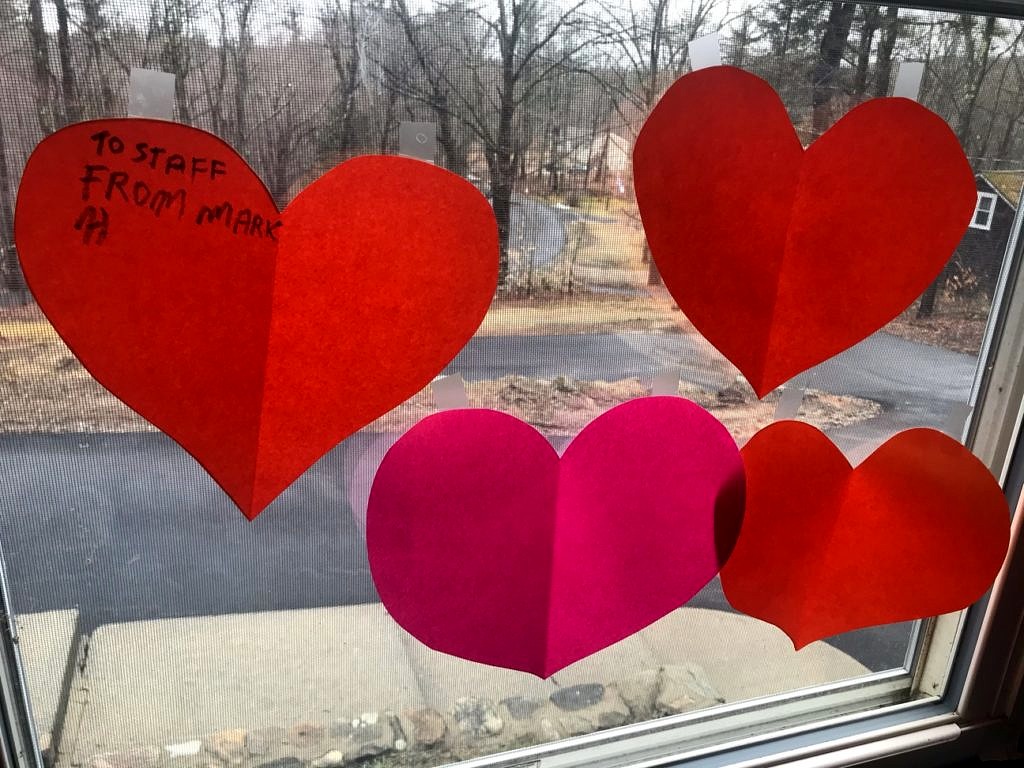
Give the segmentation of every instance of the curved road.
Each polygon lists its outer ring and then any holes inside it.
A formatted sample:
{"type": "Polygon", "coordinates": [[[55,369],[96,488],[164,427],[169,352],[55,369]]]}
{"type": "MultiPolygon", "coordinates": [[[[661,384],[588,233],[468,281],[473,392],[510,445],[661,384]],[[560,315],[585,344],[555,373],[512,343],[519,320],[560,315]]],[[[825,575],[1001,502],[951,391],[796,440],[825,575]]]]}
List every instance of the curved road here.
{"type": "MultiPolygon", "coordinates": [[[[195,462],[162,434],[0,436],[0,473],[6,480],[0,504],[0,533],[16,612],[77,607],[86,632],[100,624],[150,618],[259,611],[368,602],[377,600],[367,565],[361,525],[367,487],[388,438],[358,434],[327,455],[254,522],[248,524],[195,462]]],[[[820,367],[814,387],[876,399],[887,407],[881,418],[840,431],[834,436],[848,449],[871,445],[900,428],[915,425],[941,426],[953,405],[966,399],[975,368],[974,358],[879,334],[820,367]]],[[[684,377],[705,386],[718,386],[704,353],[685,336],[638,333],[473,339],[451,367],[473,380],[513,373],[542,377],[565,375],[583,379],[648,378],[667,365],[682,363],[684,377]]],[[[830,641],[874,670],[890,668],[902,662],[910,624],[852,632],[830,641]]],[[[729,610],[715,581],[690,604],[729,610]]]]}

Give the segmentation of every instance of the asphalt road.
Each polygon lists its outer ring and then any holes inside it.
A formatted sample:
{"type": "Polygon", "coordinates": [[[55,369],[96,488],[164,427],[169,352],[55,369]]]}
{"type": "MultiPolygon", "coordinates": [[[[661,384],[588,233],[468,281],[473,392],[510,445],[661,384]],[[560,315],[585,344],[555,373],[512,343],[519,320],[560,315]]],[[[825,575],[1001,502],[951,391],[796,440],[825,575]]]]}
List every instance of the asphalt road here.
{"type": "MultiPolygon", "coordinates": [[[[78,607],[86,630],[101,624],[142,619],[352,604],[377,600],[366,561],[360,521],[375,458],[385,450],[380,439],[358,434],[328,454],[253,523],[246,522],[197,464],[160,433],[118,435],[33,435],[0,437],[0,474],[6,482],[0,501],[0,531],[14,607],[18,613],[78,607]]],[[[966,400],[975,365],[971,358],[879,334],[822,367],[813,386],[877,399],[887,407],[881,419],[840,432],[836,437],[851,446],[875,442],[899,428],[915,425],[941,426],[954,403],[966,400]]],[[[515,373],[543,377],[566,375],[581,378],[649,377],[669,364],[682,363],[683,377],[712,386],[699,350],[683,336],[624,334],[474,339],[452,366],[470,380],[515,373]]],[[[829,641],[874,670],[902,664],[910,624],[851,633],[829,641]]],[[[715,581],[691,602],[696,606],[729,610],[715,581]]]]}
{"type": "Polygon", "coordinates": [[[566,240],[566,225],[573,221],[582,220],[605,221],[610,220],[597,216],[589,216],[571,208],[548,205],[541,201],[518,194],[514,194],[510,225],[510,234],[512,247],[523,252],[533,251],[533,264],[535,268],[549,265],[557,259],[563,250],[566,240]]]}

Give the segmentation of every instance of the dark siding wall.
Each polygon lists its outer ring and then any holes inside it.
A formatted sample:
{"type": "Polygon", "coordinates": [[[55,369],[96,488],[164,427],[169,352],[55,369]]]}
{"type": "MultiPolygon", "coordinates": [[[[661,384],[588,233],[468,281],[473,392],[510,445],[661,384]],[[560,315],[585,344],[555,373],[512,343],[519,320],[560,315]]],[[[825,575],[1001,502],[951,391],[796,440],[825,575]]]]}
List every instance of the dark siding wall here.
{"type": "MultiPolygon", "coordinates": [[[[1002,260],[1012,227],[1015,211],[1001,196],[997,196],[995,212],[991,229],[987,231],[973,228],[968,229],[954,255],[954,264],[950,274],[949,284],[954,282],[966,272],[972,273],[978,279],[978,290],[991,297],[996,284],[1002,260]]],[[[984,192],[995,192],[990,186],[979,179],[978,190],[984,192]]]]}

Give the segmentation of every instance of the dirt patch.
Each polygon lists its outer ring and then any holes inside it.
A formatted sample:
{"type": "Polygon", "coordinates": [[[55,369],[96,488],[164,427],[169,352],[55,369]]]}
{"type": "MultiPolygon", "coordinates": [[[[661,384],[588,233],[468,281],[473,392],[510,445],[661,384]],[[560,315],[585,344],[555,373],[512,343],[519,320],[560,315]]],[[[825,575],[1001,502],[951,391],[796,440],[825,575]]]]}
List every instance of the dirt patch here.
{"type": "Polygon", "coordinates": [[[888,332],[905,339],[962,353],[977,356],[980,352],[988,317],[988,304],[981,308],[974,306],[964,306],[947,303],[940,306],[936,316],[924,319],[918,319],[916,305],[908,309],[884,328],[888,332]]]}
{"type": "MultiPolygon", "coordinates": [[[[0,324],[0,433],[134,432],[155,430],[151,425],[111,395],[88,374],[44,320],[0,324]]],[[[496,380],[470,383],[467,388],[471,404],[510,412],[550,435],[574,435],[600,413],[621,402],[649,394],[649,385],[634,378],[617,381],[578,381],[564,377],[548,380],[508,376],[496,380]]],[[[738,383],[715,393],[682,383],[678,391],[714,413],[740,442],[771,421],[779,395],[775,392],[759,402],[748,385],[738,383]]],[[[811,391],[806,394],[799,417],[826,429],[857,422],[876,416],[881,410],[875,402],[811,391]]],[[[373,424],[368,429],[383,431],[403,430],[436,410],[432,394],[428,388],[373,424]]]]}
{"type": "MultiPolygon", "coordinates": [[[[507,376],[493,381],[472,382],[467,385],[468,398],[473,406],[494,408],[517,416],[551,436],[573,436],[601,413],[619,403],[650,394],[649,385],[635,378],[611,382],[574,380],[563,376],[548,380],[514,376],[507,376]]],[[[776,392],[759,401],[749,385],[739,382],[714,393],[686,383],[680,383],[679,394],[703,406],[718,418],[741,445],[757,431],[772,421],[780,393],[776,392]]],[[[873,418],[881,413],[881,406],[873,401],[808,390],[797,417],[824,430],[845,426],[873,418]]],[[[369,427],[382,431],[402,431],[436,410],[432,394],[425,390],[369,427]]]]}
{"type": "Polygon", "coordinates": [[[154,427],[114,397],[91,377],[44,320],[22,322],[0,322],[0,433],[128,432],[155,431],[154,427]]]}

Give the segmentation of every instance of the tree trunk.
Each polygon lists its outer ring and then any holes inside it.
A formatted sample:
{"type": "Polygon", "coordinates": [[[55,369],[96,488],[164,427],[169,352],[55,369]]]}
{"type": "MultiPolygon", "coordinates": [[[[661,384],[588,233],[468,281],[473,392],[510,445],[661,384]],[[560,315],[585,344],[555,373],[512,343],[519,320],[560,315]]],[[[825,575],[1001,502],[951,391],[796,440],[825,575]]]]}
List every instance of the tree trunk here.
{"type": "Polygon", "coordinates": [[[84,29],[95,69],[100,83],[100,95],[101,99],[99,113],[106,116],[113,113],[114,97],[108,74],[103,65],[103,50],[101,38],[105,24],[100,5],[100,0],[82,0],[81,5],[85,18],[84,29]]]}
{"type": "Polygon", "coordinates": [[[834,4],[831,8],[821,43],[819,60],[813,71],[812,78],[813,91],[812,100],[813,109],[812,126],[814,137],[820,136],[831,124],[831,103],[833,96],[833,85],[849,35],[856,6],[855,2],[834,4]]]}
{"type": "MultiPolygon", "coordinates": [[[[973,75],[969,97],[959,115],[955,131],[967,154],[974,143],[971,133],[971,124],[976,108],[980,92],[987,72],[992,40],[995,30],[995,17],[986,17],[984,25],[979,58],[978,62],[969,62],[973,70],[973,75]]],[[[971,35],[971,29],[966,25],[970,22],[965,21],[964,34],[971,35]]]]}
{"type": "Polygon", "coordinates": [[[872,95],[876,97],[883,97],[888,95],[892,71],[893,55],[900,29],[899,16],[899,8],[895,6],[888,6],[882,24],[883,31],[879,44],[877,58],[877,67],[872,95]]]}
{"type": "Polygon", "coordinates": [[[951,269],[952,260],[945,265],[937,278],[932,282],[921,296],[918,308],[916,314],[917,319],[925,319],[933,316],[937,308],[938,298],[940,291],[945,285],[951,269]]]}
{"type": "Polygon", "coordinates": [[[57,31],[58,51],[61,73],[61,86],[63,101],[63,114],[62,125],[78,122],[81,118],[81,113],[76,86],[74,64],[72,58],[69,31],[69,14],[66,0],[54,0],[57,14],[58,27],[57,31]]]}
{"type": "Polygon", "coordinates": [[[24,291],[25,285],[18,260],[14,242],[14,214],[12,204],[15,193],[7,160],[6,145],[6,133],[2,122],[0,122],[0,285],[7,290],[16,291],[24,291]]]}
{"type": "Polygon", "coordinates": [[[643,260],[648,263],[648,273],[647,286],[659,286],[663,284],[661,277],[650,251],[649,245],[645,239],[643,247],[643,260]]]}
{"type": "Polygon", "coordinates": [[[447,95],[434,90],[434,111],[437,122],[437,140],[444,156],[447,169],[459,175],[465,175],[466,167],[466,158],[461,145],[454,133],[451,114],[448,106],[447,95]]]}
{"type": "Polygon", "coordinates": [[[29,0],[27,24],[32,42],[32,52],[33,72],[35,80],[35,94],[38,123],[44,135],[52,133],[56,129],[52,89],[52,76],[49,60],[49,41],[45,28],[40,0],[29,0]]]}
{"type": "MultiPolygon", "coordinates": [[[[970,133],[970,128],[979,93],[987,71],[992,38],[995,28],[995,17],[987,17],[985,22],[981,52],[977,65],[972,60],[971,67],[977,66],[973,73],[972,87],[969,99],[959,115],[956,132],[965,150],[972,144],[970,133]]],[[[937,309],[939,295],[944,288],[951,268],[951,261],[947,263],[938,276],[922,295],[916,317],[922,319],[933,316],[937,309]]],[[[964,17],[964,35],[971,34],[967,26],[971,22],[969,17],[964,17]]]]}
{"type": "Polygon", "coordinates": [[[867,88],[868,73],[871,53],[875,36],[879,23],[879,10],[872,6],[865,6],[863,10],[863,25],[860,32],[856,65],[853,87],[853,94],[858,98],[863,96],[867,88]]]}

